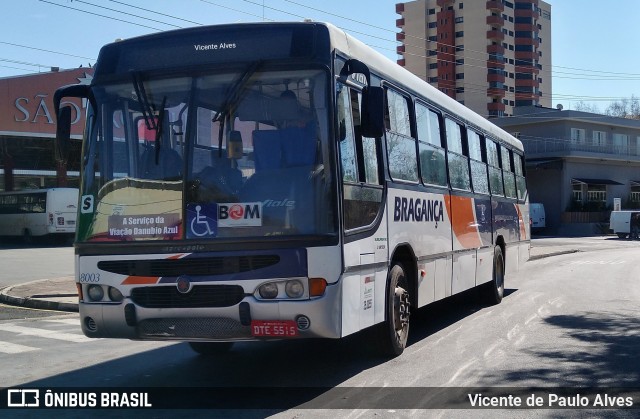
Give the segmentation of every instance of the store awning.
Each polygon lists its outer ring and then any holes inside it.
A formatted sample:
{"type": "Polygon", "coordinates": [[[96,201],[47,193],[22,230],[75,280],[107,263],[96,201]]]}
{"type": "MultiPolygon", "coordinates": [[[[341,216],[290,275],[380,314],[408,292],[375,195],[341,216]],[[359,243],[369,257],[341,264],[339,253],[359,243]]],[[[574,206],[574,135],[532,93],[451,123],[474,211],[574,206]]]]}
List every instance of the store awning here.
{"type": "Polygon", "coordinates": [[[573,178],[571,183],[579,183],[595,185],[623,185],[623,184],[613,180],[607,179],[603,179],[581,178],[573,178]]]}

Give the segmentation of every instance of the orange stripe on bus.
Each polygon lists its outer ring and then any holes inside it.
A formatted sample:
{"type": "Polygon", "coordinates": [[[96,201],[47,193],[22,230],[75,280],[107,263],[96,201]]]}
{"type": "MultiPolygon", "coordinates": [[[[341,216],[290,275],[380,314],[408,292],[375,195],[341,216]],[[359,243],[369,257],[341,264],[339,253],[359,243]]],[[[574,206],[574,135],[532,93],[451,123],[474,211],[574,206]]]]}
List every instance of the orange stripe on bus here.
{"type": "Polygon", "coordinates": [[[520,228],[520,240],[525,240],[527,239],[526,234],[526,230],[525,225],[520,207],[518,204],[514,204],[515,206],[518,217],[520,228]]]}
{"type": "Polygon", "coordinates": [[[129,276],[120,284],[123,285],[129,285],[152,284],[156,284],[159,279],[159,277],[155,277],[133,276],[129,276]]]}
{"type": "Polygon", "coordinates": [[[468,197],[452,196],[445,200],[448,214],[452,224],[452,228],[455,235],[463,248],[469,249],[481,247],[482,244],[480,236],[473,206],[473,199],[468,197]]]}

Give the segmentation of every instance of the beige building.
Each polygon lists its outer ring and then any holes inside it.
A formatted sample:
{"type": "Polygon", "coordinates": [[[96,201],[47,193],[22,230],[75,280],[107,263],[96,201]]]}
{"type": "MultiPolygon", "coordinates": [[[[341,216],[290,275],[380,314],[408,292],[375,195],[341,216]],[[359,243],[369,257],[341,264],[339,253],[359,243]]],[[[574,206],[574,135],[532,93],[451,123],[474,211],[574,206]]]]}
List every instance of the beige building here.
{"type": "Polygon", "coordinates": [[[409,2],[396,4],[396,11],[400,16],[395,25],[402,31],[397,33],[399,64],[481,115],[488,117],[511,116],[515,107],[538,105],[551,108],[551,5],[540,0],[476,0],[464,2],[460,0],[417,0],[409,2]]]}

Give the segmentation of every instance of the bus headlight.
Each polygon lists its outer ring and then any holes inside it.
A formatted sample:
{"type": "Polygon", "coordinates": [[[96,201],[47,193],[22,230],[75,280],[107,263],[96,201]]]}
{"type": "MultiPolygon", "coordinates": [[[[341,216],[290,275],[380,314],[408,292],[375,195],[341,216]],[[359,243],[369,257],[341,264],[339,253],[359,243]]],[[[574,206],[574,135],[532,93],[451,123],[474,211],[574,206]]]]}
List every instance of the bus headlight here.
{"type": "Polygon", "coordinates": [[[104,296],[104,292],[103,288],[99,285],[97,285],[93,284],[88,287],[88,296],[91,301],[100,301],[102,300],[104,296]]]}
{"type": "Polygon", "coordinates": [[[286,282],[285,291],[288,297],[293,298],[299,298],[303,296],[304,292],[304,287],[301,281],[297,280],[291,280],[286,282]]]}
{"type": "Polygon", "coordinates": [[[108,295],[110,300],[115,302],[119,302],[123,300],[123,295],[118,289],[113,287],[109,287],[108,290],[108,295]]]}
{"type": "Polygon", "coordinates": [[[273,299],[277,297],[278,293],[278,288],[276,283],[272,282],[268,283],[266,283],[261,285],[259,288],[259,293],[262,298],[267,299],[273,299]]]}

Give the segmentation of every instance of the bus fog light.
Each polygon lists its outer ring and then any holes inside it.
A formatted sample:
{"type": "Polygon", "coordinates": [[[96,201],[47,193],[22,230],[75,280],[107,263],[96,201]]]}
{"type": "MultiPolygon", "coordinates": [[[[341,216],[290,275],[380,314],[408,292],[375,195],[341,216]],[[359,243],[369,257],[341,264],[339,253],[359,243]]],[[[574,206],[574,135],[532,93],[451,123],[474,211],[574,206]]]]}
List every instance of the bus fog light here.
{"type": "Polygon", "coordinates": [[[300,280],[291,280],[287,281],[285,287],[285,291],[288,297],[293,298],[300,298],[304,293],[304,287],[300,280]]]}
{"type": "Polygon", "coordinates": [[[100,301],[102,300],[104,296],[104,292],[103,288],[99,285],[90,285],[88,288],[88,296],[91,301],[100,301]]]}
{"type": "Polygon", "coordinates": [[[108,295],[110,300],[115,302],[119,302],[123,300],[123,295],[118,289],[113,287],[109,287],[108,290],[108,295]]]}
{"type": "Polygon", "coordinates": [[[267,299],[273,299],[277,297],[278,293],[278,288],[276,283],[270,282],[272,283],[266,283],[260,286],[259,289],[259,293],[262,298],[267,299]]]}

